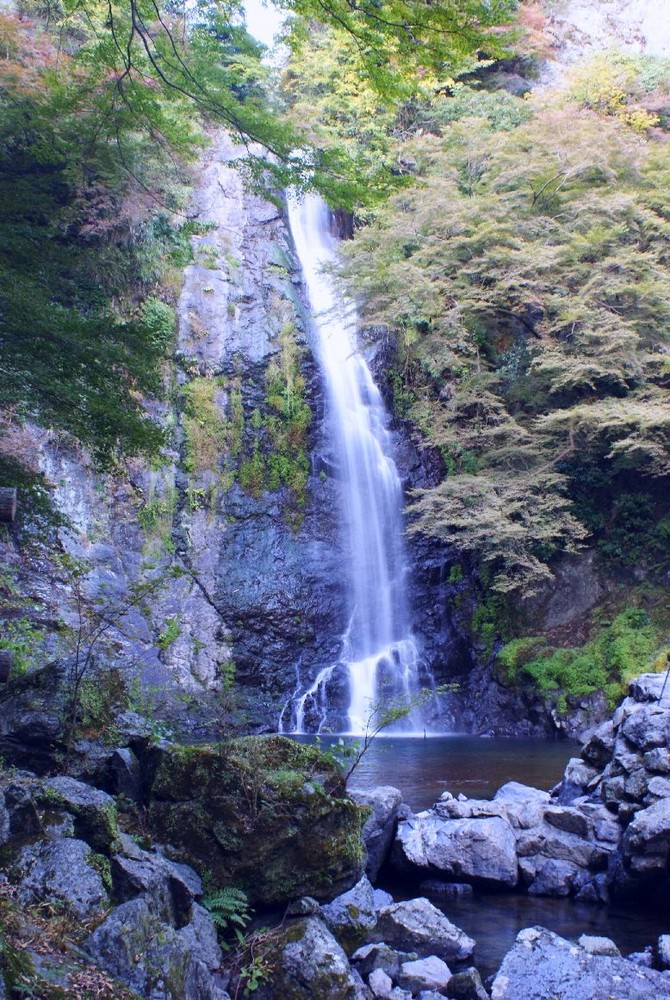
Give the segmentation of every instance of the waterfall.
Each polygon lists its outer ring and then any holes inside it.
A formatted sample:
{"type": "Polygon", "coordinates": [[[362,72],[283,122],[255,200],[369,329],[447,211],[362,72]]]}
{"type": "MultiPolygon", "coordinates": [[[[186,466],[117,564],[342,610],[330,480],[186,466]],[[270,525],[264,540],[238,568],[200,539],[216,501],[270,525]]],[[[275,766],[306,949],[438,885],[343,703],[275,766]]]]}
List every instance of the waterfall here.
{"type": "MultiPolygon", "coordinates": [[[[342,639],[341,663],[326,665],[306,689],[301,691],[299,675],[293,698],[282,714],[279,727],[297,732],[335,728],[356,735],[366,732],[372,709],[409,700],[418,690],[418,652],[410,630],[403,535],[401,483],[393,460],[387,413],[366,362],[357,349],[355,311],[340,298],[325,267],[336,259],[336,242],[329,229],[329,210],[317,196],[289,200],[289,219],[308,294],[317,354],[326,390],[330,431],[338,478],[342,488],[342,527],[349,600],[349,625],[342,639]],[[329,708],[338,702],[348,699],[345,715],[329,708]]],[[[401,726],[420,729],[421,723],[410,714],[401,726]]]]}

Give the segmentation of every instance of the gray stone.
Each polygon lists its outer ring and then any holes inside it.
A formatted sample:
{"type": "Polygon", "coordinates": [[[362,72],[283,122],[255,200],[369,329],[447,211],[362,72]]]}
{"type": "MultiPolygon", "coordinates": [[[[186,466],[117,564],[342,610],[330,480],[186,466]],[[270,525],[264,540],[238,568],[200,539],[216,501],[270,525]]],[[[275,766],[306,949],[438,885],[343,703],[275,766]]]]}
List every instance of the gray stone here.
{"type": "Polygon", "coordinates": [[[137,803],[142,801],[142,778],[139,760],[130,748],[121,748],[114,751],[110,760],[110,768],[112,775],[114,792],[118,795],[123,795],[128,799],[137,803]]]}
{"type": "Polygon", "coordinates": [[[476,968],[472,967],[453,976],[448,985],[446,991],[446,996],[452,1000],[489,1000],[489,995],[484,987],[479,973],[476,968]]]}
{"type": "Polygon", "coordinates": [[[529,895],[540,896],[566,897],[570,895],[575,878],[580,869],[575,865],[566,861],[552,859],[545,862],[540,868],[527,890],[529,895]]]}
{"type": "Polygon", "coordinates": [[[600,770],[612,759],[614,744],[614,725],[610,719],[595,730],[582,750],[582,757],[590,765],[600,770]]]}
{"type": "Polygon", "coordinates": [[[448,800],[440,800],[434,806],[432,812],[443,819],[465,819],[503,817],[505,811],[503,805],[487,800],[453,798],[448,800]]]}
{"type": "Polygon", "coordinates": [[[512,887],[517,884],[518,872],[515,835],[509,823],[500,817],[446,820],[432,814],[426,814],[411,821],[399,824],[395,848],[402,860],[412,866],[443,873],[446,880],[459,881],[471,879],[512,887]]]}
{"type": "Polygon", "coordinates": [[[392,979],[397,979],[402,963],[416,959],[418,955],[414,952],[408,952],[398,951],[383,943],[376,944],[372,943],[363,946],[354,953],[351,960],[362,976],[367,976],[375,969],[381,969],[392,979]]]}
{"type": "Polygon", "coordinates": [[[666,798],[670,797],[670,777],[653,776],[648,782],[647,787],[648,794],[657,798],[666,798]]]}
{"type": "Polygon", "coordinates": [[[374,880],[387,857],[394,838],[399,808],[402,802],[402,793],[396,788],[389,786],[381,786],[368,790],[351,789],[350,794],[354,801],[371,808],[371,813],[363,826],[362,837],[368,853],[366,865],[366,874],[370,879],[374,880]]]}
{"type": "Polygon", "coordinates": [[[629,696],[636,701],[641,703],[646,702],[658,702],[665,684],[666,687],[663,704],[670,696],[670,683],[666,684],[667,672],[662,673],[646,673],[639,676],[632,680],[629,685],[629,696]]]}
{"type": "Polygon", "coordinates": [[[583,813],[577,809],[563,806],[549,806],[544,811],[544,819],[549,825],[565,832],[572,833],[582,838],[586,838],[589,833],[589,825],[587,820],[583,813]]]}
{"type": "Polygon", "coordinates": [[[398,985],[402,988],[406,989],[413,994],[425,989],[440,990],[445,988],[451,977],[451,971],[445,962],[435,956],[429,956],[425,958],[403,963],[398,978],[398,985]]]}
{"type": "Polygon", "coordinates": [[[644,752],[656,748],[666,747],[670,741],[670,712],[667,707],[663,708],[657,705],[645,705],[625,720],[621,728],[621,732],[630,743],[644,752]]]}
{"type": "Polygon", "coordinates": [[[226,995],[213,980],[209,963],[221,959],[212,935],[213,930],[206,926],[212,922],[207,914],[198,907],[194,915],[193,925],[178,932],[164,922],[153,912],[149,901],[142,896],[116,907],[86,941],[85,949],[94,961],[142,995],[153,997],[164,997],[173,1000],[222,1000],[226,995]]]}
{"type": "Polygon", "coordinates": [[[257,991],[259,998],[290,997],[294,1000],[362,1000],[361,988],[357,979],[353,976],[345,953],[323,921],[317,917],[308,917],[289,925],[276,941],[275,949],[268,957],[273,967],[271,987],[257,991]]]}
{"type": "Polygon", "coordinates": [[[615,957],[621,957],[621,953],[615,943],[609,938],[601,936],[594,936],[583,934],[578,938],[578,944],[591,955],[597,955],[615,957]]]}
{"type": "Polygon", "coordinates": [[[110,795],[66,775],[45,780],[43,800],[66,810],[75,817],[75,834],[96,850],[109,854],[120,846],[118,834],[116,807],[114,800],[110,795]]]}
{"type": "Polygon", "coordinates": [[[392,904],[394,900],[391,894],[381,889],[375,888],[373,892],[373,901],[375,910],[377,911],[392,904]]]}
{"type": "Polygon", "coordinates": [[[666,748],[655,748],[643,754],[644,765],[649,771],[662,774],[670,774],[670,751],[666,748]]]}
{"type": "Polygon", "coordinates": [[[551,801],[549,793],[514,781],[504,784],[496,793],[494,801],[503,807],[505,817],[514,829],[527,829],[537,825],[541,821],[545,805],[551,801]]]}
{"type": "Polygon", "coordinates": [[[377,923],[377,916],[373,888],[365,874],[354,887],[321,907],[321,914],[329,928],[348,953],[352,953],[364,940],[377,923]]]}
{"type": "Polygon", "coordinates": [[[638,811],[624,833],[622,844],[624,856],[629,860],[640,855],[652,855],[659,858],[657,867],[664,870],[666,865],[667,847],[670,836],[670,799],[662,799],[643,810],[638,811]]]}
{"type": "Polygon", "coordinates": [[[222,952],[218,942],[217,932],[209,912],[195,902],[192,907],[192,913],[191,920],[178,931],[178,935],[189,951],[201,961],[210,969],[217,969],[222,963],[222,952]]]}
{"type": "Polygon", "coordinates": [[[93,856],[89,845],[80,840],[66,838],[54,841],[44,841],[22,848],[16,863],[16,868],[21,875],[18,887],[18,899],[25,904],[40,902],[60,902],[69,913],[80,920],[99,915],[106,909],[109,902],[106,888],[99,872],[92,865],[93,856]]]}
{"type": "Polygon", "coordinates": [[[292,902],[287,906],[286,913],[289,916],[301,916],[318,915],[321,910],[320,904],[313,897],[305,896],[292,902]]]}
{"type": "Polygon", "coordinates": [[[140,856],[131,858],[124,855],[114,855],[111,864],[115,887],[118,897],[124,901],[143,893],[152,897],[156,911],[161,913],[164,919],[180,928],[190,920],[193,901],[202,897],[202,884],[198,875],[188,866],[170,861],[162,856],[140,851],[140,856]]]}
{"type": "Polygon", "coordinates": [[[378,968],[372,971],[368,978],[368,984],[372,992],[375,997],[389,997],[393,988],[393,981],[382,969],[378,968]]]}
{"type": "Polygon", "coordinates": [[[670,969],[670,935],[662,935],[658,938],[656,950],[659,964],[662,969],[670,969]]]}
{"type": "Polygon", "coordinates": [[[553,997],[568,1000],[654,1000],[670,996],[670,983],[663,973],[638,967],[622,958],[594,955],[540,926],[520,931],[513,947],[506,955],[492,985],[491,1000],[548,1000],[553,997]]]}
{"type": "Polygon", "coordinates": [[[376,928],[372,933],[373,940],[385,943],[393,947],[410,948],[420,957],[435,955],[448,962],[467,960],[473,953],[475,942],[426,899],[420,898],[397,903],[380,911],[376,928]]]}
{"type": "Polygon", "coordinates": [[[419,890],[421,894],[433,899],[444,900],[452,900],[472,896],[474,892],[472,885],[468,883],[458,883],[446,882],[434,879],[423,880],[419,885],[419,890]]]}
{"type": "Polygon", "coordinates": [[[516,844],[519,859],[536,855],[549,859],[571,862],[579,867],[597,869],[606,866],[608,854],[606,849],[596,844],[543,823],[539,826],[526,831],[519,831],[516,844]]]}

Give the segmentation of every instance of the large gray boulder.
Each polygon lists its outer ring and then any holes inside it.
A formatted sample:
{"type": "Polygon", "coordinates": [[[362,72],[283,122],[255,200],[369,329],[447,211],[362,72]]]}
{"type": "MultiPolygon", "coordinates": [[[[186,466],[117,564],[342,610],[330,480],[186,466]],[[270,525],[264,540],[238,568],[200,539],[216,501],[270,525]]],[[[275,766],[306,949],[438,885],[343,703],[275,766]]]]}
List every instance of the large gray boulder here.
{"type": "Polygon", "coordinates": [[[637,812],[624,834],[622,845],[624,858],[634,873],[647,874],[651,872],[668,873],[668,846],[670,842],[670,799],[662,799],[647,808],[637,812]]]}
{"type": "Polygon", "coordinates": [[[402,803],[402,794],[397,788],[390,786],[380,786],[369,790],[351,790],[350,795],[357,803],[369,807],[371,812],[363,827],[362,836],[367,851],[366,874],[373,881],[387,857],[393,842],[399,810],[402,803]]]}
{"type": "Polygon", "coordinates": [[[254,993],[255,1000],[276,1000],[280,997],[292,1000],[363,1000],[364,994],[360,979],[352,972],[346,954],[323,921],[319,917],[312,916],[288,924],[275,938],[272,948],[266,950],[265,956],[272,969],[271,983],[261,985],[254,993]]]}
{"type": "Polygon", "coordinates": [[[192,921],[179,931],[164,922],[153,910],[149,899],[138,897],[115,908],[85,943],[85,949],[94,961],[143,996],[158,1000],[228,1000],[228,996],[213,978],[212,971],[221,963],[221,953],[216,940],[216,934],[209,915],[199,907],[195,906],[192,921]]]}
{"type": "MultiPolygon", "coordinates": [[[[109,901],[107,890],[100,872],[95,866],[96,858],[88,845],[79,839],[65,838],[53,841],[42,841],[23,847],[13,867],[13,874],[18,876],[18,897],[21,903],[56,902],[63,905],[67,913],[78,919],[85,919],[99,915],[107,908],[109,901]]],[[[105,861],[98,856],[98,861],[105,861]]]]}
{"type": "Polygon", "coordinates": [[[394,850],[403,863],[434,873],[438,872],[448,881],[476,880],[493,885],[515,886],[518,880],[518,867],[515,835],[508,821],[500,816],[493,816],[469,819],[444,819],[431,812],[421,814],[399,824],[394,850]]]}
{"type": "Polygon", "coordinates": [[[666,974],[638,966],[622,958],[591,954],[582,948],[541,927],[533,927],[520,931],[513,947],[505,957],[492,985],[491,1000],[634,1000],[659,1000],[670,997],[670,978],[666,974]]]}
{"type": "Polygon", "coordinates": [[[415,951],[419,957],[437,956],[446,962],[465,961],[474,953],[475,941],[454,924],[426,898],[420,897],[404,902],[396,903],[379,911],[377,924],[371,935],[372,940],[386,943],[392,947],[415,951]]]}

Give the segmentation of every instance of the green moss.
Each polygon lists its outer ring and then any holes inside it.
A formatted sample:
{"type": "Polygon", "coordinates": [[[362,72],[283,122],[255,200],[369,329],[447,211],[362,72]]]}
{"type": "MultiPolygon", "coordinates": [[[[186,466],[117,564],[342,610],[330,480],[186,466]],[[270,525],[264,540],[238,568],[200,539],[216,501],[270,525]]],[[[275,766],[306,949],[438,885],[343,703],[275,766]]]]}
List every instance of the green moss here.
{"type": "Polygon", "coordinates": [[[213,887],[234,885],[247,892],[252,903],[274,904],[305,894],[328,896],[352,884],[364,865],[360,833],[365,814],[356,804],[343,796],[342,780],[337,768],[313,747],[303,746],[281,736],[269,737],[247,737],[199,747],[172,747],[164,752],[151,795],[149,822],[157,840],[173,844],[185,861],[212,874],[213,887]]]}
{"type": "Polygon", "coordinates": [[[662,642],[662,630],[644,609],[630,606],[618,614],[609,624],[603,625],[592,639],[581,647],[559,648],[550,646],[545,637],[539,636],[518,638],[508,643],[498,654],[497,662],[503,681],[514,686],[529,685],[544,696],[557,695],[559,710],[565,711],[568,697],[579,697],[597,690],[605,691],[612,707],[621,698],[631,678],[653,667],[654,656],[662,642]]]}

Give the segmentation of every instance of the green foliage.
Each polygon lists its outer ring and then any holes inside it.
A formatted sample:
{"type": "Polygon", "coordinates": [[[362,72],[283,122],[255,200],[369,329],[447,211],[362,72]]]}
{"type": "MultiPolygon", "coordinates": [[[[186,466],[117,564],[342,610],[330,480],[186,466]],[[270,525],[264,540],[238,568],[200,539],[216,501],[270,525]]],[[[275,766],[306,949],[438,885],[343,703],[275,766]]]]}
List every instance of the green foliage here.
{"type": "Polygon", "coordinates": [[[594,638],[581,647],[569,648],[552,648],[543,637],[524,637],[512,640],[499,652],[497,661],[506,682],[513,685],[529,683],[545,696],[558,694],[558,708],[565,711],[567,698],[581,696],[596,690],[605,690],[612,707],[618,702],[631,678],[651,667],[655,652],[661,643],[661,635],[647,613],[640,608],[630,607],[618,614],[610,624],[601,627],[594,638]]]}
{"type": "Polygon", "coordinates": [[[252,912],[249,906],[247,894],[243,890],[233,887],[225,887],[203,898],[203,905],[209,912],[216,927],[224,931],[232,932],[238,942],[242,941],[244,929],[251,920],[252,912]]]}
{"type": "Polygon", "coordinates": [[[166,620],[163,628],[157,640],[157,645],[159,649],[164,651],[178,639],[181,634],[181,625],[178,616],[171,616],[166,620]]]}
{"type": "MultiPolygon", "coordinates": [[[[399,161],[412,167],[413,185],[394,197],[348,245],[343,277],[355,290],[366,326],[387,331],[396,339],[403,376],[397,376],[399,410],[445,458],[443,482],[413,497],[411,530],[434,536],[473,556],[499,592],[531,593],[551,578],[551,562],[559,553],[575,551],[595,529],[602,545],[621,552],[631,544],[641,521],[626,503],[611,502],[621,492],[648,498],[649,534],[660,526],[644,557],[650,568],[661,569],[664,509],[660,500],[670,475],[670,406],[667,399],[667,330],[670,324],[670,277],[665,249],[670,232],[663,191],[670,178],[667,157],[653,130],[641,138],[615,116],[578,107],[568,91],[523,101],[453,85],[452,97],[438,96],[422,113],[432,132],[413,133],[396,147],[399,161]],[[583,470],[602,478],[597,497],[588,499],[583,470]]],[[[639,63],[632,89],[644,90],[639,63]]],[[[660,101],[666,82],[648,97],[660,101]]]]}

